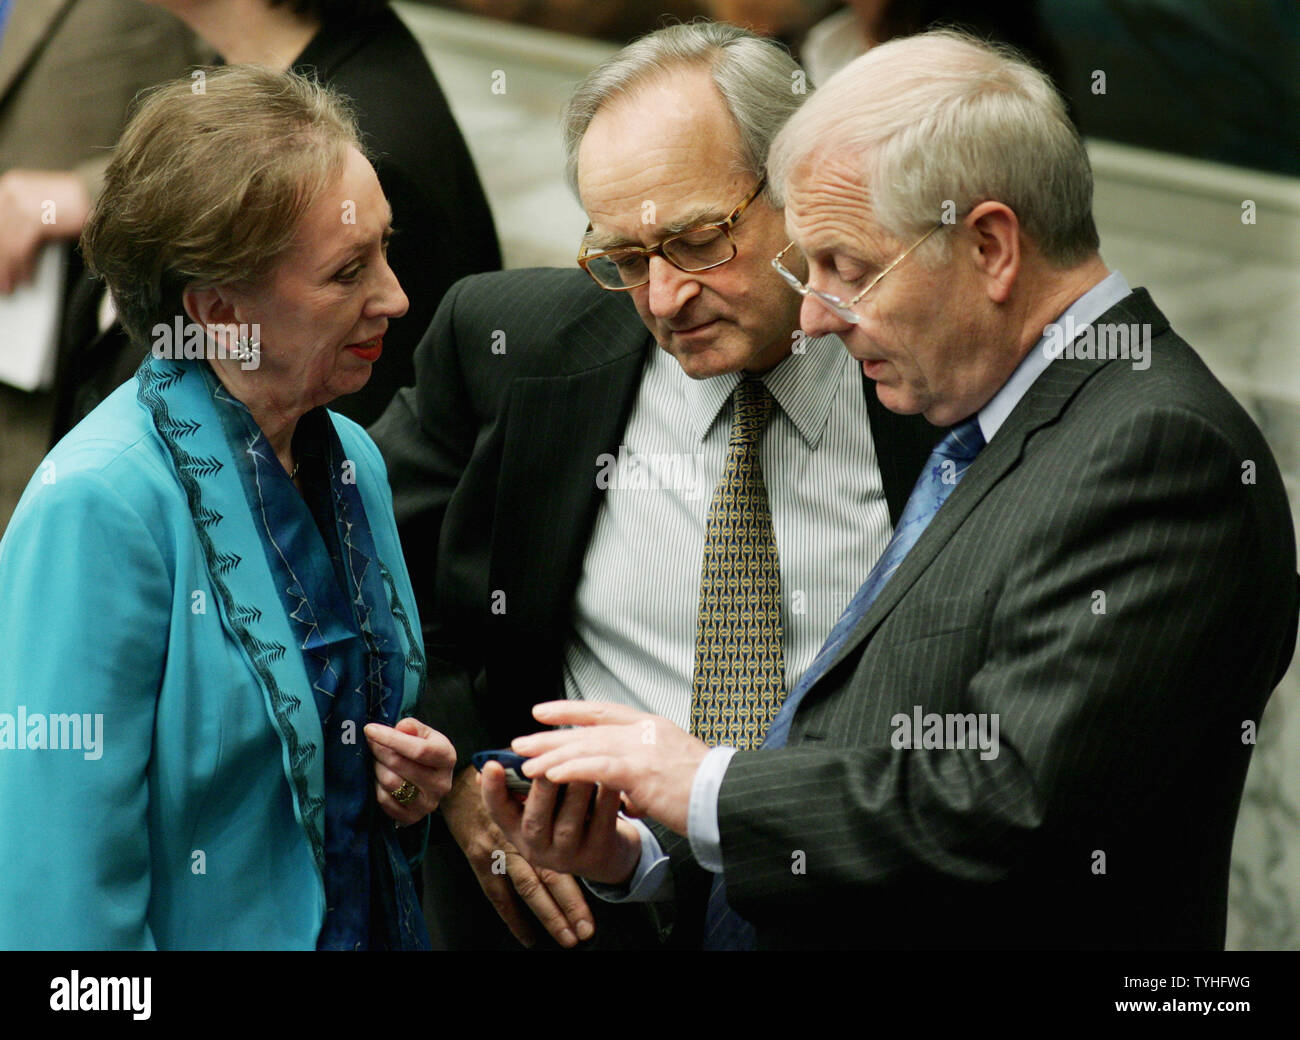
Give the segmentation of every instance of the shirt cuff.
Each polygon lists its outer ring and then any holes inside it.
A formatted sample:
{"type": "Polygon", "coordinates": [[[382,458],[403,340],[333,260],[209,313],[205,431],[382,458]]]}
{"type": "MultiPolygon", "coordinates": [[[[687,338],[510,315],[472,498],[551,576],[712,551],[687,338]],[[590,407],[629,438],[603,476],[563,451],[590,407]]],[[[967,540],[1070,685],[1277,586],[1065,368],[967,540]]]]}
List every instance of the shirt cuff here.
{"type": "Polygon", "coordinates": [[[691,791],[688,812],[688,837],[693,854],[701,867],[715,874],[723,871],[720,831],[718,820],[718,803],[721,784],[730,761],[738,749],[731,747],[716,747],[708,753],[696,772],[691,791]]]}
{"type": "Polygon", "coordinates": [[[620,885],[610,885],[583,879],[583,883],[592,893],[605,902],[617,903],[628,902],[659,902],[671,900],[673,896],[673,888],[669,857],[665,855],[653,832],[641,820],[628,817],[621,813],[620,817],[632,823],[640,835],[641,851],[637,867],[627,883],[620,885]]]}

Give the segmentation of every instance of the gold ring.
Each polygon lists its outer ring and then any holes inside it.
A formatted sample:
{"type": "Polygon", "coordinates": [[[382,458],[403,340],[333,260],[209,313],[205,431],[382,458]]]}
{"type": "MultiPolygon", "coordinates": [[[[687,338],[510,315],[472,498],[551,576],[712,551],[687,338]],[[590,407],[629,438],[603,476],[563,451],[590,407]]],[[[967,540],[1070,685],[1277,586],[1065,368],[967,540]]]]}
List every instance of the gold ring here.
{"type": "Polygon", "coordinates": [[[390,792],[395,801],[404,806],[413,800],[418,793],[418,788],[408,780],[404,780],[403,784],[396,790],[390,792]]]}

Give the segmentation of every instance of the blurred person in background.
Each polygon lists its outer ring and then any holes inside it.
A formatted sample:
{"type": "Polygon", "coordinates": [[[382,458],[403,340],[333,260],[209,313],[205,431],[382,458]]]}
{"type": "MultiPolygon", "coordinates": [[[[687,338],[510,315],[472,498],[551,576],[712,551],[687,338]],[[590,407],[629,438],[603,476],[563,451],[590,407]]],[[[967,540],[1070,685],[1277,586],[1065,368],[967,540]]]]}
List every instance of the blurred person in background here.
{"type": "Polygon", "coordinates": [[[1048,36],[1039,13],[1039,0],[1001,0],[994,4],[954,0],[850,0],[844,8],[814,25],[804,38],[798,54],[813,83],[818,85],[871,47],[892,39],[915,34],[937,26],[959,26],[975,35],[1011,45],[1035,60],[1059,86],[1063,67],[1054,42],[1048,36]]]}
{"type": "Polygon", "coordinates": [[[1001,0],[997,4],[955,0],[850,0],[842,5],[821,0],[703,0],[712,17],[748,27],[754,31],[791,42],[812,84],[818,85],[873,46],[898,37],[912,35],[936,26],[959,26],[979,36],[1012,45],[1033,58],[1060,86],[1062,63],[1053,41],[1049,38],[1039,12],[1040,0],[1001,0]]]}
{"type": "Polygon", "coordinates": [[[528,25],[543,29],[610,40],[622,43],[662,25],[667,20],[686,20],[703,12],[700,0],[542,0],[418,0],[433,6],[449,8],[480,16],[528,25]]]}
{"type": "Polygon", "coordinates": [[[955,0],[851,0],[841,5],[812,0],[700,0],[712,16],[789,42],[814,85],[824,84],[832,74],[877,44],[937,27],[960,27],[982,38],[1014,46],[1048,74],[1064,96],[1071,118],[1085,135],[1188,156],[1296,176],[1300,174],[1300,83],[1293,71],[1300,63],[1300,5],[1284,0],[1243,4],[1233,0],[1005,0],[995,3],[955,0]]]}
{"type": "MultiPolygon", "coordinates": [[[[68,285],[76,285],[82,262],[72,249],[99,188],[110,150],[125,123],[129,102],[139,89],[179,75],[202,54],[191,32],[174,17],[131,0],[0,0],[0,298],[29,281],[43,246],[55,240],[68,245],[68,285]]],[[[53,398],[48,392],[24,392],[0,382],[0,533],[5,526],[26,481],[48,447],[53,398]]]]}

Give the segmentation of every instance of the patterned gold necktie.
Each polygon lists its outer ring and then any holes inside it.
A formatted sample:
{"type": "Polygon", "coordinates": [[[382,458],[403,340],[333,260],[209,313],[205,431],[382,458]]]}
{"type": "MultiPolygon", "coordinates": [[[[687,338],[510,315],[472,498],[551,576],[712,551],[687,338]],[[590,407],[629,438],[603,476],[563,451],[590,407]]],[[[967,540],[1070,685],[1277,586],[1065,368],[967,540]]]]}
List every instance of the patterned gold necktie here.
{"type": "Polygon", "coordinates": [[[771,413],[773,398],[760,380],[742,379],[733,393],[733,415],[727,464],[713,496],[708,516],[701,580],[693,689],[692,732],[711,746],[726,745],[747,749],[758,748],[785,695],[779,563],[769,504],[758,455],[758,441],[771,413]]]}

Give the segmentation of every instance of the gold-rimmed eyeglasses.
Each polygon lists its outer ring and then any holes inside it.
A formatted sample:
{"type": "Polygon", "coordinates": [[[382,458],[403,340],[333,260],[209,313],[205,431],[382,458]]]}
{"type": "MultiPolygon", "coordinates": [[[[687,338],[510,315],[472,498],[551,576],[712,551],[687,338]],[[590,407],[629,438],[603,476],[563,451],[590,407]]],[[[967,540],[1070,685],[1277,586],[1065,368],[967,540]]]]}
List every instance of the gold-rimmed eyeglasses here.
{"type": "Polygon", "coordinates": [[[773,266],[793,290],[803,296],[813,295],[843,320],[856,325],[861,319],[852,309],[891,271],[944,224],[939,223],[928,230],[924,235],[905,250],[892,262],[887,266],[860,292],[851,300],[846,303],[836,296],[805,285],[781,263],[781,259],[794,245],[793,240],[775,256],[771,262],[773,266]]]}
{"type": "MultiPolygon", "coordinates": [[[[591,253],[584,243],[577,257],[577,262],[601,287],[614,291],[626,291],[649,283],[649,258],[657,255],[679,270],[689,273],[696,273],[716,268],[735,258],[738,250],[730,231],[741,215],[766,186],[764,177],[737,206],[723,220],[691,228],[672,235],[650,248],[623,246],[591,253]]],[[[584,236],[593,230],[589,223],[584,236]]]]}

